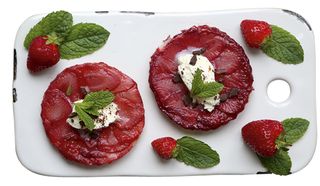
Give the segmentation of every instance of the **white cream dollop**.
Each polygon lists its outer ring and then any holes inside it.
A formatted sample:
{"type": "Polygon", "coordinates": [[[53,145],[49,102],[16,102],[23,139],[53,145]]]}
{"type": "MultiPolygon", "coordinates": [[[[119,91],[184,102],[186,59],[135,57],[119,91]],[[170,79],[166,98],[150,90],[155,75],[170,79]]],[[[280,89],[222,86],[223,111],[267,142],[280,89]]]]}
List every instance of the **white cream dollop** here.
{"type": "MultiPolygon", "coordinates": [[[[98,129],[107,127],[111,124],[120,119],[120,115],[119,117],[118,112],[119,110],[118,105],[113,102],[112,102],[104,108],[99,110],[98,109],[99,115],[98,117],[94,119],[94,125],[95,125],[94,129],[98,129]]],[[[77,114],[76,116],[70,117],[66,120],[68,124],[74,128],[79,129],[84,129],[85,127],[84,125],[80,123],[80,120],[77,114]]],[[[74,101],[72,112],[75,112],[75,103],[79,103],[83,101],[84,100],[79,100],[75,102],[74,101]]]]}
{"type": "MultiPolygon", "coordinates": [[[[192,88],[192,82],[194,78],[194,75],[197,69],[199,69],[202,71],[202,75],[203,81],[207,83],[214,82],[215,82],[215,76],[214,72],[215,68],[214,67],[206,57],[202,55],[196,55],[197,60],[195,64],[194,65],[190,64],[191,59],[194,55],[190,52],[182,51],[177,56],[177,61],[179,64],[178,68],[178,72],[182,80],[190,92],[192,88]]],[[[220,95],[218,94],[214,96],[209,98],[193,98],[193,102],[196,102],[203,105],[205,110],[206,109],[210,112],[214,110],[215,105],[219,104],[220,102],[220,95]]]]}

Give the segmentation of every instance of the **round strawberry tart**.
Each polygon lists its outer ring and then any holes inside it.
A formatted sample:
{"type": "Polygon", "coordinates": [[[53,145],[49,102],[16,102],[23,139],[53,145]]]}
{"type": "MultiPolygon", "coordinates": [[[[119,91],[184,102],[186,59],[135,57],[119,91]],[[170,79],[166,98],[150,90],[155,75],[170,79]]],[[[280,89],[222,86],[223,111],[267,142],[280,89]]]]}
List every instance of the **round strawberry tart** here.
{"type": "Polygon", "coordinates": [[[204,26],[194,26],[173,37],[165,40],[163,46],[159,47],[154,53],[151,58],[149,76],[149,83],[159,107],[168,117],[183,128],[197,130],[206,130],[215,129],[223,125],[236,118],[239,113],[243,110],[253,89],[252,85],[253,81],[252,70],[248,58],[240,45],[225,33],[214,27],[204,26]]]}
{"type": "Polygon", "coordinates": [[[132,79],[118,70],[102,62],[98,63],[89,63],[73,66],[62,71],[51,83],[43,96],[41,116],[46,134],[52,144],[66,159],[87,165],[99,165],[108,164],[126,155],[132,148],[142,131],[144,126],[144,109],[141,97],[136,84],[132,79]]]}

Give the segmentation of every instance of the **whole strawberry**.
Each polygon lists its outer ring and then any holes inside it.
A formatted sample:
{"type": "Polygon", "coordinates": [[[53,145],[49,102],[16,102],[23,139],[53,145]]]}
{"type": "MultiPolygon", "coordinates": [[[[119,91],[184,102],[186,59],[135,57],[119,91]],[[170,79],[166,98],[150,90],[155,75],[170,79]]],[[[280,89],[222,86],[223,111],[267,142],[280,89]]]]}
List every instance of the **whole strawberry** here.
{"type": "Polygon", "coordinates": [[[279,121],[271,120],[260,120],[258,121],[254,121],[249,123],[245,126],[242,129],[242,136],[247,145],[258,154],[262,156],[267,157],[273,156],[276,152],[277,148],[276,143],[276,141],[279,136],[283,131],[283,127],[281,123],[279,121]]]}
{"type": "Polygon", "coordinates": [[[151,142],[153,148],[158,154],[161,158],[168,159],[170,159],[172,156],[177,144],[175,139],[174,139],[170,137],[165,137],[154,140],[152,143],[151,142]]]}
{"type": "Polygon", "coordinates": [[[52,66],[56,64],[60,59],[60,53],[59,51],[57,39],[55,35],[51,36],[39,36],[34,38],[31,43],[29,47],[29,50],[27,62],[27,68],[28,68],[30,72],[36,72],[52,66]]]}
{"type": "Polygon", "coordinates": [[[210,146],[203,142],[193,138],[189,136],[185,136],[176,140],[170,137],[164,137],[154,140],[151,144],[153,148],[161,158],[168,159],[173,158],[186,164],[198,168],[207,168],[215,166],[220,162],[219,154],[210,147],[210,146]]]}
{"type": "Polygon", "coordinates": [[[261,45],[265,40],[268,37],[272,34],[272,30],[270,26],[267,22],[263,21],[253,20],[243,20],[241,23],[241,30],[244,37],[246,41],[249,46],[255,48],[259,48],[261,45]]]}
{"type": "Polygon", "coordinates": [[[242,136],[244,141],[257,155],[260,161],[265,168],[269,171],[276,174],[281,175],[286,175],[290,174],[292,164],[291,159],[288,152],[288,148],[305,134],[309,125],[309,121],[305,119],[299,118],[290,118],[281,122],[274,120],[261,120],[253,121],[249,123],[242,128],[242,136]]]}

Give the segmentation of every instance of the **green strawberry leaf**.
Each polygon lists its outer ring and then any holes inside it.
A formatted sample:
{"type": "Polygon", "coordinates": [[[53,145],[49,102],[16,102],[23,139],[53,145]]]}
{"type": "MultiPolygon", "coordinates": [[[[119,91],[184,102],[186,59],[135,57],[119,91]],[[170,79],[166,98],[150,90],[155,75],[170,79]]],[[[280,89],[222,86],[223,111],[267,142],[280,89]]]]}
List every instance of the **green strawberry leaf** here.
{"type": "Polygon", "coordinates": [[[296,37],[294,36],[289,32],[277,26],[273,25],[271,25],[272,31],[272,33],[270,37],[266,38],[264,42],[262,43],[261,48],[264,53],[280,62],[284,63],[285,64],[298,64],[303,62],[304,58],[304,52],[302,47],[296,37]]]}
{"type": "Polygon", "coordinates": [[[57,36],[61,38],[65,37],[71,27],[73,23],[73,19],[71,14],[69,12],[63,11],[56,11],[58,12],[53,12],[44,17],[43,19],[32,28],[31,28],[24,41],[24,46],[27,50],[28,49],[32,41],[35,37],[40,36],[46,35],[54,33],[58,35],[57,36]]]}
{"type": "Polygon", "coordinates": [[[220,160],[219,155],[216,151],[212,150],[208,145],[201,141],[200,141],[188,136],[185,136],[177,140],[177,144],[176,148],[173,153],[173,157],[179,161],[183,162],[187,165],[189,165],[193,166],[197,168],[207,168],[212,167],[218,164],[219,164],[220,160]]]}
{"type": "Polygon", "coordinates": [[[92,53],[104,46],[110,34],[106,29],[99,25],[92,23],[80,23],[71,27],[69,34],[67,36],[64,41],[60,46],[60,48],[61,58],[66,59],[72,59],[81,57],[92,53]]]}
{"type": "Polygon", "coordinates": [[[275,174],[280,175],[286,175],[290,174],[290,172],[292,164],[290,156],[289,156],[287,151],[280,149],[278,149],[275,155],[271,157],[264,157],[257,155],[260,161],[265,168],[269,171],[275,174]]]}
{"type": "Polygon", "coordinates": [[[75,111],[76,111],[78,115],[80,120],[83,121],[87,129],[89,129],[91,131],[93,130],[95,126],[94,123],[94,122],[90,115],[89,115],[80,107],[78,107],[80,106],[76,104],[75,107],[75,111]]]}
{"type": "Polygon", "coordinates": [[[200,69],[197,69],[194,75],[194,78],[192,82],[191,95],[200,98],[207,98],[212,97],[220,93],[224,87],[223,84],[217,82],[213,82],[207,83],[203,81],[202,77],[202,73],[200,69]]]}
{"type": "Polygon", "coordinates": [[[289,144],[293,144],[303,136],[307,130],[309,125],[309,121],[305,119],[301,118],[290,118],[283,121],[282,122],[284,129],[285,133],[284,137],[284,141],[289,144]]]}

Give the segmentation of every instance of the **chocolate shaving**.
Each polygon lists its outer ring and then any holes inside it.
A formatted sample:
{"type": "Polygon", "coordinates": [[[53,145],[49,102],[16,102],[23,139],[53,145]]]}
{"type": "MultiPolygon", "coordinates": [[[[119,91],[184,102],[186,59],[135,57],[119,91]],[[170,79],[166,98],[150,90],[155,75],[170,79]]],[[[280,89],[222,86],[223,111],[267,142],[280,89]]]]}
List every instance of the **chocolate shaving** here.
{"type": "Polygon", "coordinates": [[[98,139],[100,135],[100,132],[96,130],[92,130],[94,131],[89,132],[90,137],[95,140],[96,139],[98,139]]]}
{"type": "Polygon", "coordinates": [[[203,54],[206,50],[205,48],[201,48],[201,49],[193,51],[192,54],[195,55],[199,55],[203,54]]]}
{"type": "Polygon", "coordinates": [[[239,91],[239,89],[237,88],[232,88],[229,93],[228,97],[230,98],[238,95],[239,91]]]}
{"type": "Polygon", "coordinates": [[[77,114],[76,112],[73,112],[67,117],[72,118],[74,117],[78,115],[77,114]]]}
{"type": "Polygon", "coordinates": [[[194,66],[196,64],[197,60],[197,56],[195,55],[194,54],[189,63],[189,64],[194,66]]]}
{"type": "Polygon", "coordinates": [[[80,87],[80,91],[83,96],[85,96],[90,92],[88,88],[89,87],[80,87]]]}
{"type": "Polygon", "coordinates": [[[186,107],[192,105],[192,98],[190,96],[186,95],[183,97],[183,102],[186,107]]]}
{"type": "Polygon", "coordinates": [[[173,78],[172,81],[175,83],[182,83],[183,82],[180,75],[177,73],[176,73],[173,78]]]}
{"type": "Polygon", "coordinates": [[[223,102],[227,100],[228,99],[228,95],[226,94],[221,94],[220,97],[220,102],[223,102]]]}

